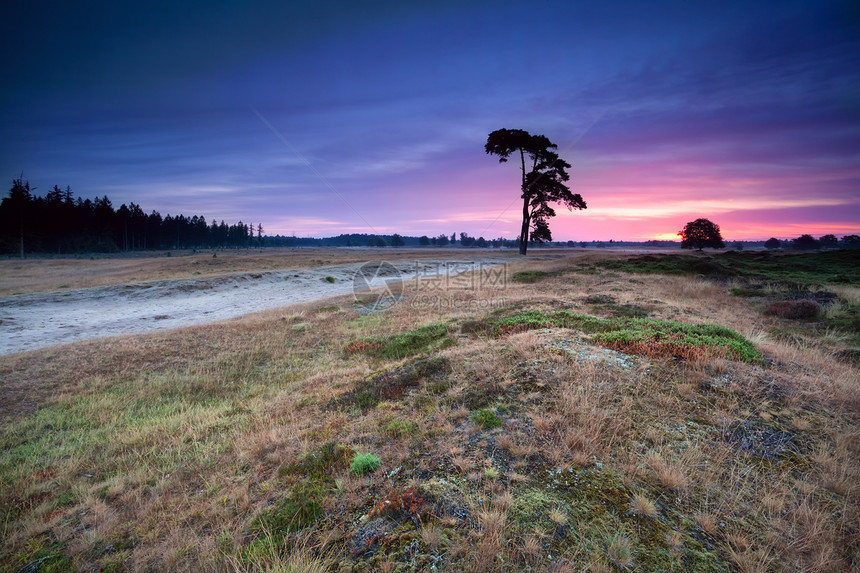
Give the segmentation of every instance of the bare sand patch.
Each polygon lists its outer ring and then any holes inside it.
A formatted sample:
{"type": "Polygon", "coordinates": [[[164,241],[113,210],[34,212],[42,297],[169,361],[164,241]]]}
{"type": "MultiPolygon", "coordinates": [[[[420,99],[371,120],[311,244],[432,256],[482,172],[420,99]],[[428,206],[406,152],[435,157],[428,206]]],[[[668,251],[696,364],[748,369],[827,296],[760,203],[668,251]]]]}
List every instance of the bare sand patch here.
{"type": "MultiPolygon", "coordinates": [[[[310,302],[353,293],[353,278],[364,263],[355,263],[255,272],[246,272],[187,279],[175,279],[102,286],[75,290],[0,297],[0,355],[111,336],[135,334],[215,322],[269,309],[310,302]]],[[[463,272],[512,260],[510,255],[470,257],[464,251],[446,259],[391,260],[388,274],[375,278],[371,286],[378,287],[392,281],[404,281],[436,273],[449,272],[448,262],[456,261],[456,272],[463,272]]]]}

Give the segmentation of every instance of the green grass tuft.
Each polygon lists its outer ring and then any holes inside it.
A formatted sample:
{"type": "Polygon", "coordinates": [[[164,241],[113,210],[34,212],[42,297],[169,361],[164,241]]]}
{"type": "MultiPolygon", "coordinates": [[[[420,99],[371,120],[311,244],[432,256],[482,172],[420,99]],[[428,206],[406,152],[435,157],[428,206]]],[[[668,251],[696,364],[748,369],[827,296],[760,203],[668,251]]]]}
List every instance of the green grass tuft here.
{"type": "Polygon", "coordinates": [[[470,418],[473,423],[486,429],[491,429],[499,427],[502,425],[502,421],[494,411],[490,409],[481,409],[471,413],[470,418]]]}
{"type": "Polygon", "coordinates": [[[373,454],[367,453],[362,453],[355,456],[349,469],[350,473],[357,475],[364,475],[375,472],[381,465],[381,460],[373,454]]]}

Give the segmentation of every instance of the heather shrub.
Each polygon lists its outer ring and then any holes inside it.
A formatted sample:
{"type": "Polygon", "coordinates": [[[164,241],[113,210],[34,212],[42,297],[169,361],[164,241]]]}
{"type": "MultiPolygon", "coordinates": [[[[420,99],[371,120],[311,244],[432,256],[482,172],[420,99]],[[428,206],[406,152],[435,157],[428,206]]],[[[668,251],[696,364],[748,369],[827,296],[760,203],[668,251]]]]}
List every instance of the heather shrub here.
{"type": "Polygon", "coordinates": [[[818,315],[821,306],[815,301],[806,299],[800,300],[778,301],[769,305],[764,314],[777,316],[781,318],[794,319],[812,318],[818,315]]]}

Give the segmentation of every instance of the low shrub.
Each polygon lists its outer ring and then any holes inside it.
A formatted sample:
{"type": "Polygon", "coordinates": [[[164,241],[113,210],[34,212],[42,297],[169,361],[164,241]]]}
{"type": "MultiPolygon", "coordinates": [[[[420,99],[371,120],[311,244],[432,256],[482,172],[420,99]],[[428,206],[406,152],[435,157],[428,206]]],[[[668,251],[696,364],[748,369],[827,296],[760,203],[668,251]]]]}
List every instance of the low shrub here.
{"type": "Polygon", "coordinates": [[[532,284],[538,282],[552,275],[552,273],[536,270],[529,270],[527,271],[522,271],[516,272],[512,275],[511,279],[513,283],[532,284]]]}
{"type": "Polygon", "coordinates": [[[300,458],[281,467],[279,473],[283,476],[291,474],[305,475],[311,479],[324,480],[331,477],[340,470],[346,468],[347,460],[354,454],[351,448],[332,442],[328,442],[323,445],[304,455],[300,458]]]}
{"type": "Polygon", "coordinates": [[[595,266],[607,269],[636,273],[682,275],[702,275],[732,277],[743,277],[769,283],[804,285],[833,284],[860,285],[860,267],[855,262],[856,254],[846,250],[828,252],[784,255],[758,251],[750,252],[727,252],[703,259],[694,255],[670,254],[632,256],[623,260],[605,260],[594,262],[595,266]]]}
{"type": "Polygon", "coordinates": [[[377,337],[359,339],[348,344],[344,349],[345,354],[352,354],[361,353],[379,359],[400,359],[420,353],[447,347],[455,343],[454,339],[448,336],[448,326],[443,323],[432,323],[404,333],[377,337]]]}
{"type": "Polygon", "coordinates": [[[401,492],[391,494],[382,498],[368,513],[368,517],[381,516],[389,516],[396,517],[401,513],[406,517],[412,519],[418,519],[424,511],[427,501],[424,497],[419,494],[414,488],[409,488],[401,492]]]}
{"type": "Polygon", "coordinates": [[[806,299],[798,300],[778,301],[770,304],[765,311],[766,314],[788,319],[804,319],[816,317],[820,311],[820,305],[815,301],[806,299]]]}
{"type": "Polygon", "coordinates": [[[766,296],[762,289],[734,287],[729,290],[732,296],[749,298],[766,296]]]}
{"type": "Polygon", "coordinates": [[[592,341],[614,350],[654,357],[702,358],[706,356],[722,356],[750,362],[761,362],[761,357],[749,341],[736,332],[718,325],[702,324],[690,324],[671,321],[624,317],[602,318],[563,311],[545,313],[538,311],[524,311],[497,320],[490,331],[498,336],[539,328],[570,328],[592,335],[592,341]]]}
{"type": "Polygon", "coordinates": [[[333,403],[349,407],[356,406],[363,410],[367,410],[374,407],[384,400],[395,400],[401,397],[408,388],[417,386],[424,380],[430,382],[435,389],[437,384],[451,384],[445,380],[451,368],[449,361],[444,357],[436,356],[393,368],[377,374],[370,378],[355,383],[354,389],[337,398],[333,403]]]}
{"type": "Polygon", "coordinates": [[[416,422],[409,420],[403,420],[394,418],[390,418],[381,421],[379,425],[381,433],[393,438],[399,438],[409,436],[416,434],[418,430],[418,426],[416,422]]]}
{"type": "Polygon", "coordinates": [[[269,532],[281,542],[286,533],[300,530],[314,523],[323,510],[320,503],[324,496],[317,484],[309,484],[305,483],[297,486],[290,495],[282,499],[278,503],[257,515],[253,520],[250,526],[251,531],[258,534],[269,532]]]}

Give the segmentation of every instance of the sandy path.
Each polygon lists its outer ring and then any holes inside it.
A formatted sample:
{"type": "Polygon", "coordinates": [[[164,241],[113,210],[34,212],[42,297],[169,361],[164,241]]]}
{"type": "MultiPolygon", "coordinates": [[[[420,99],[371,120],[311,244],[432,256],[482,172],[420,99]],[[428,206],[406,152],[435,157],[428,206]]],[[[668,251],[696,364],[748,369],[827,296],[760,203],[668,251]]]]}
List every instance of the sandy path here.
{"type": "MultiPolygon", "coordinates": [[[[69,291],[0,297],[0,355],[9,354],[86,340],[117,335],[136,334],[199,324],[232,318],[264,310],[320,300],[353,292],[353,280],[362,265],[357,263],[321,267],[253,273],[243,273],[197,279],[154,281],[69,291]],[[335,282],[328,282],[325,277],[334,277],[335,282]]],[[[420,261],[394,261],[380,277],[375,275],[370,286],[379,287],[390,281],[407,280],[439,273],[451,273],[446,261],[424,259],[420,261]]],[[[506,258],[483,257],[479,259],[455,261],[457,273],[511,260],[506,258]]]]}

